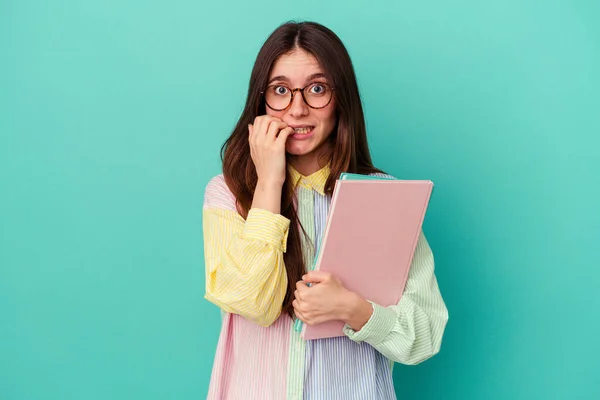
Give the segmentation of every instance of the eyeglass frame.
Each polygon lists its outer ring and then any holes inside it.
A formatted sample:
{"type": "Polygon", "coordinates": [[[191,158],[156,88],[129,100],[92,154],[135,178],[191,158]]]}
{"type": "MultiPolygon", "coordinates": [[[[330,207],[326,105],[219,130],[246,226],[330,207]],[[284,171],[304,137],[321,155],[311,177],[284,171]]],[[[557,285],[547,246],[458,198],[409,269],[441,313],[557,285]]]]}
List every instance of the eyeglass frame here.
{"type": "Polygon", "coordinates": [[[295,93],[299,91],[305,104],[309,107],[313,109],[322,109],[326,107],[331,103],[335,89],[332,85],[324,82],[310,82],[302,88],[296,88],[292,89],[287,86],[283,84],[278,84],[268,85],[265,90],[260,92],[264,99],[265,105],[274,111],[283,111],[287,109],[292,105],[294,98],[295,93]],[[306,99],[304,92],[306,88],[314,84],[320,84],[326,86],[330,88],[332,93],[331,92],[330,98],[326,105],[319,107],[314,107],[309,104],[306,99]],[[291,93],[291,97],[289,102],[287,106],[281,109],[277,109],[270,106],[266,100],[265,91],[272,86],[283,86],[287,88],[291,93]]]}

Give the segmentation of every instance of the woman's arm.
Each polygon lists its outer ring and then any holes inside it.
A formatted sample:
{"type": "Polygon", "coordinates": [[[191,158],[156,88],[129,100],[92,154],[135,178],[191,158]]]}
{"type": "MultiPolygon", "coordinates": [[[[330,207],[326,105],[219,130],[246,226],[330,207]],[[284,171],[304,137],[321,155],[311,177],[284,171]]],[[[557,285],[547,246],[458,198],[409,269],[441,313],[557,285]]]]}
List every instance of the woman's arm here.
{"type": "Polygon", "coordinates": [[[267,210],[256,208],[251,209],[245,221],[236,211],[235,202],[224,181],[223,176],[213,178],[207,186],[203,211],[203,222],[206,282],[206,291],[205,298],[220,307],[223,311],[240,315],[262,326],[269,326],[279,317],[288,283],[283,260],[290,221],[284,217],[267,210]]]}
{"type": "MultiPolygon", "coordinates": [[[[372,303],[372,314],[364,326],[357,332],[347,324],[344,329],[345,334],[351,339],[358,342],[367,342],[388,358],[396,362],[410,365],[419,363],[433,356],[439,352],[441,346],[442,338],[448,319],[448,312],[440,292],[434,272],[434,260],[432,252],[425,237],[421,231],[409,273],[409,277],[404,292],[397,306],[385,307],[372,303]]],[[[361,307],[359,301],[356,307],[361,307]]]]}

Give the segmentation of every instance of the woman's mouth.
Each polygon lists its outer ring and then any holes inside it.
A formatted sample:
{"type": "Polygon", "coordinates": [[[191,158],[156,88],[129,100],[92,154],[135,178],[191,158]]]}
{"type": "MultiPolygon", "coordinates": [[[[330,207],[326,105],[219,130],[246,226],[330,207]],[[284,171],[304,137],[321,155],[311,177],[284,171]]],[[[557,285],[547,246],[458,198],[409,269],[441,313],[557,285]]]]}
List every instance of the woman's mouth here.
{"type": "Polygon", "coordinates": [[[314,127],[304,127],[300,128],[294,128],[294,132],[292,135],[288,136],[294,140],[306,140],[310,139],[313,135],[314,129],[314,127]]]}
{"type": "Polygon", "coordinates": [[[302,127],[294,128],[294,136],[299,135],[306,135],[312,132],[314,128],[313,126],[309,126],[307,127],[302,127]]]}

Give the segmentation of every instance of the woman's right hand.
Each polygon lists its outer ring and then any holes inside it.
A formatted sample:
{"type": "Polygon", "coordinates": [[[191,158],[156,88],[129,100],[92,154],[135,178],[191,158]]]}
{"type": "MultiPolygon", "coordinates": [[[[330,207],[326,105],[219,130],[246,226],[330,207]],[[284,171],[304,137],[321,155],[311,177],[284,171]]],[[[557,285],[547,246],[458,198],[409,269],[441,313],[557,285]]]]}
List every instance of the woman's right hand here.
{"type": "Polygon", "coordinates": [[[286,162],[285,147],[288,136],[293,133],[293,129],[280,119],[269,115],[263,115],[255,118],[254,124],[248,124],[249,132],[249,140],[251,157],[256,168],[258,179],[258,185],[275,186],[283,186],[286,176],[286,162]]]}

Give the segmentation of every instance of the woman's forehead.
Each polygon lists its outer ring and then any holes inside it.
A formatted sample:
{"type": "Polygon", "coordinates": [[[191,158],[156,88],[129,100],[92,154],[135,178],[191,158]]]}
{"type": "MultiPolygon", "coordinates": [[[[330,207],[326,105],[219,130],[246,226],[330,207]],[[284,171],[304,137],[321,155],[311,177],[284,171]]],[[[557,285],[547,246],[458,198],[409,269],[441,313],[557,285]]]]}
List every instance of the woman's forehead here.
{"type": "Polygon", "coordinates": [[[287,80],[293,83],[301,84],[314,75],[324,73],[317,60],[312,54],[300,49],[297,49],[292,52],[282,55],[275,62],[270,75],[269,80],[278,77],[282,80],[287,80]]]}

